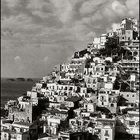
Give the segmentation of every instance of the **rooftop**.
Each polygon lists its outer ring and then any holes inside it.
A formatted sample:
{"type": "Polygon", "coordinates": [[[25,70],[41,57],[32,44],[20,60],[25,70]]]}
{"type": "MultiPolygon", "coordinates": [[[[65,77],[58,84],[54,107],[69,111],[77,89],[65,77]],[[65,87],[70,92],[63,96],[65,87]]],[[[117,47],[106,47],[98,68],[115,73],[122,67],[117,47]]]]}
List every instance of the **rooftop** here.
{"type": "Polygon", "coordinates": [[[69,97],[64,101],[68,101],[75,102],[81,100],[81,97],[75,96],[71,96],[73,97],[69,97]]]}
{"type": "Polygon", "coordinates": [[[13,124],[21,125],[26,126],[31,126],[32,124],[31,123],[23,122],[14,122],[13,124]]]}
{"type": "Polygon", "coordinates": [[[111,122],[115,122],[115,118],[109,119],[111,118],[97,118],[97,121],[102,121],[106,122],[110,121],[111,122]]]}
{"type": "Polygon", "coordinates": [[[56,113],[63,114],[67,114],[68,111],[61,110],[55,109],[51,110],[53,109],[47,111],[53,114],[56,113]]]}

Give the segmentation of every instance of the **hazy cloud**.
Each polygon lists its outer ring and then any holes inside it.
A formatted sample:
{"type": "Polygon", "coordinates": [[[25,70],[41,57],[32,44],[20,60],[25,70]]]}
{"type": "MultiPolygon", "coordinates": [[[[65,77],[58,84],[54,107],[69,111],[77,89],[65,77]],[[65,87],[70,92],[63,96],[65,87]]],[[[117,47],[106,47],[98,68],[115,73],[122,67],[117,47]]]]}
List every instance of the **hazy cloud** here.
{"type": "Polygon", "coordinates": [[[92,42],[93,37],[100,34],[105,32],[112,27],[115,29],[116,23],[120,22],[122,18],[131,16],[138,18],[139,8],[139,0],[75,0],[2,0],[1,3],[2,4],[1,9],[2,13],[1,20],[1,31],[2,71],[2,75],[16,75],[16,71],[15,67],[17,66],[14,59],[16,55],[19,62],[18,57],[22,58],[22,65],[21,70],[17,73],[24,76],[42,76],[52,69],[53,66],[64,61],[72,55],[74,51],[86,47],[87,43],[92,42]],[[47,61],[47,65],[44,65],[44,61],[47,61]],[[9,65],[11,69],[8,69],[9,65]],[[24,66],[24,71],[22,70],[24,66]]]}
{"type": "Polygon", "coordinates": [[[126,0],[126,5],[128,9],[128,13],[129,15],[134,17],[139,18],[139,0],[132,0],[134,1],[130,0],[126,0]]]}
{"type": "Polygon", "coordinates": [[[48,56],[45,56],[43,60],[45,62],[49,61],[48,60],[48,56]]]}
{"type": "Polygon", "coordinates": [[[74,12],[73,9],[72,5],[69,0],[50,0],[50,3],[51,1],[55,8],[56,13],[55,11],[55,13],[62,23],[65,23],[63,24],[67,23],[72,19],[73,13],[74,12]]]}
{"type": "Polygon", "coordinates": [[[5,0],[6,3],[8,7],[13,8],[19,5],[20,4],[20,0],[5,0]]]}
{"type": "Polygon", "coordinates": [[[84,2],[83,3],[80,9],[80,13],[83,15],[90,14],[98,11],[98,9],[99,11],[101,7],[102,9],[102,7],[105,3],[109,1],[110,0],[103,0],[105,1],[101,0],[88,0],[84,2]]]}
{"type": "Polygon", "coordinates": [[[15,62],[20,62],[21,60],[20,56],[15,56],[17,57],[14,57],[15,62]]]}

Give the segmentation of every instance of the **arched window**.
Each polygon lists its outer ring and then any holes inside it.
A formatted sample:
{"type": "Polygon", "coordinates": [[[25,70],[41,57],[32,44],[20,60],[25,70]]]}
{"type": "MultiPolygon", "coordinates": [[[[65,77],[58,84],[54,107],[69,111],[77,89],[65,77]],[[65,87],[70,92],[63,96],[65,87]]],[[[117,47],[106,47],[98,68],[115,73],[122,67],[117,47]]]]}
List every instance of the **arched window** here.
{"type": "Polygon", "coordinates": [[[105,136],[109,136],[108,130],[105,130],[105,136]]]}

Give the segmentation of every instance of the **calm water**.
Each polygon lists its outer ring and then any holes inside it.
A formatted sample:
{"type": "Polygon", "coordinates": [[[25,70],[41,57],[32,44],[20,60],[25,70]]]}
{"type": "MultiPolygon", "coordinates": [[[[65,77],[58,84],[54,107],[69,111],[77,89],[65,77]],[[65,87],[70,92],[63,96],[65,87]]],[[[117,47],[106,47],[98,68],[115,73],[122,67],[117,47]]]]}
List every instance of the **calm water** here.
{"type": "Polygon", "coordinates": [[[38,81],[36,80],[32,81],[34,82],[20,81],[9,81],[6,79],[1,79],[1,106],[3,107],[5,103],[9,100],[15,99],[20,96],[27,93],[27,90],[31,90],[33,85],[34,85],[35,81],[38,81]]]}

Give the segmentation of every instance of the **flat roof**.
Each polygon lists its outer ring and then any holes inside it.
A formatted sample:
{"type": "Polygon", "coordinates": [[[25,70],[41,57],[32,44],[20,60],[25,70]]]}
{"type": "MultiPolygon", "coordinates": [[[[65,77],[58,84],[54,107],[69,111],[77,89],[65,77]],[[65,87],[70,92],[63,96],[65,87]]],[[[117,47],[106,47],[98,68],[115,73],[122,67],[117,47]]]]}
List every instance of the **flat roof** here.
{"type": "Polygon", "coordinates": [[[28,126],[32,125],[32,123],[22,122],[14,122],[13,124],[21,125],[28,126]]]}

